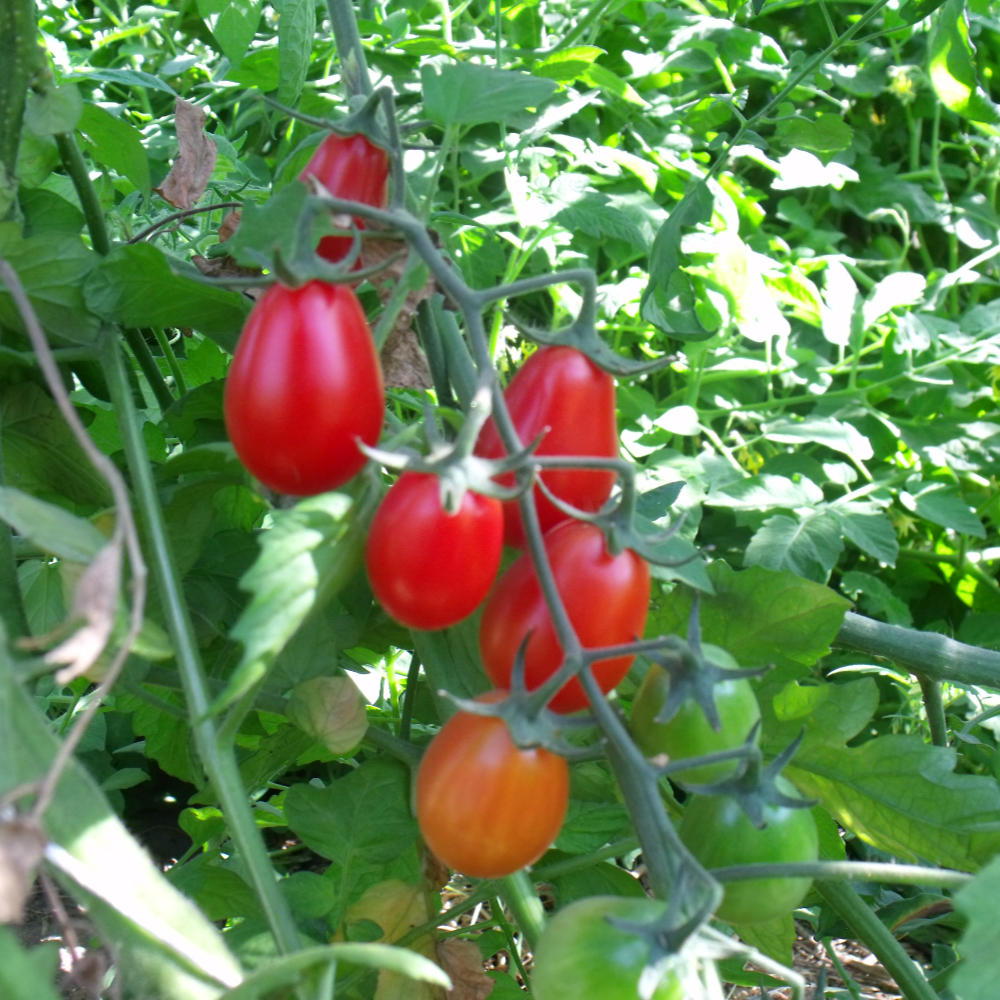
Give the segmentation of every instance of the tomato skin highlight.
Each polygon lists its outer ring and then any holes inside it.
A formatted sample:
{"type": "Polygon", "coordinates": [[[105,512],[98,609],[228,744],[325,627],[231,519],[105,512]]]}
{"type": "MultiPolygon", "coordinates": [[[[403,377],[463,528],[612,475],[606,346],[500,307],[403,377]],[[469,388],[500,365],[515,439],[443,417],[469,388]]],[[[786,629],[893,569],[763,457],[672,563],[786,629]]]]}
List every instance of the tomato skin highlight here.
{"type": "MultiPolygon", "coordinates": [[[[524,445],[549,428],[535,454],[557,456],[619,457],[614,380],[573,347],[544,345],[532,354],[511,380],[504,394],[511,418],[524,445]]],[[[541,475],[548,489],[560,499],[585,512],[596,512],[609,497],[616,478],[613,471],[587,469],[548,470],[541,475]]],[[[477,455],[495,459],[507,456],[492,416],[481,431],[475,450],[477,455]]],[[[505,543],[518,548],[525,546],[524,529],[516,500],[504,503],[505,543]]],[[[534,496],[543,533],[568,518],[536,488],[534,496]]],[[[506,486],[514,483],[512,474],[497,478],[506,486]]]]}
{"type": "MultiPolygon", "coordinates": [[[[532,996],[537,1000],[637,1000],[639,979],[650,957],[648,943],[641,938],[609,923],[607,916],[638,923],[651,922],[664,914],[666,905],[658,900],[614,896],[593,896],[575,901],[557,912],[544,931],[535,950],[531,984],[532,996]]],[[[686,993],[675,972],[671,971],[660,982],[650,1000],[685,1000],[686,993]]]]}
{"type": "MultiPolygon", "coordinates": [[[[765,829],[756,829],[736,800],[725,796],[694,796],[685,804],[685,813],[678,830],[681,839],[696,858],[707,868],[756,863],[812,862],[818,859],[818,835],[814,819],[808,808],[798,809],[769,805],[764,808],[765,829]]],[[[716,911],[716,916],[727,923],[740,924],[762,923],[782,917],[796,908],[808,892],[811,882],[808,878],[791,879],[757,879],[725,883],[723,900],[716,911]]],[[[795,789],[787,779],[779,777],[777,787],[786,794],[795,795],[795,789]]]]}
{"type": "MultiPolygon", "coordinates": [[[[556,583],[570,619],[585,649],[631,642],[643,634],[650,596],[650,574],[648,564],[628,548],[615,557],[607,551],[604,535],[598,527],[581,521],[565,521],[546,534],[544,541],[556,583]]],[[[495,586],[486,603],[480,627],[479,644],[486,673],[497,687],[509,687],[515,654],[530,631],[525,658],[525,684],[530,691],[538,687],[559,668],[564,657],[529,554],[525,553],[507,569],[495,586]]],[[[592,664],[593,674],[605,694],[623,679],[635,657],[622,656],[592,664]]],[[[568,713],[587,708],[590,703],[578,678],[571,679],[548,703],[553,712],[568,713]]]]}
{"type": "MultiPolygon", "coordinates": [[[[431,851],[452,869],[476,878],[496,878],[508,875],[537,860],[553,842],[562,826],[569,800],[569,774],[566,760],[542,748],[522,750],[512,742],[506,723],[501,718],[475,715],[459,711],[446,722],[425,751],[416,780],[416,813],[421,832],[431,851]]],[[[507,692],[490,691],[476,700],[500,701],[507,692]]]]}
{"type": "Polygon", "coordinates": [[[468,490],[464,495],[458,512],[452,515],[441,507],[439,479],[432,474],[405,472],[385,496],[372,521],[365,552],[367,574],[377,600],[394,619],[411,628],[433,630],[450,627],[471,614],[487,595],[499,567],[502,553],[503,517],[500,501],[468,490]]]}
{"type": "Polygon", "coordinates": [[[373,446],[378,441],[384,417],[385,401],[380,363],[362,307],[349,287],[314,281],[295,289],[273,284],[256,303],[245,324],[226,380],[224,410],[227,428],[237,454],[250,473],[274,491],[303,497],[330,490],[348,481],[361,470],[367,459],[357,446],[356,437],[373,446]]]}
{"type": "MultiPolygon", "coordinates": [[[[672,719],[663,725],[654,721],[666,701],[670,688],[670,676],[664,669],[654,664],[644,679],[632,703],[630,727],[637,746],[648,758],[664,753],[673,761],[735,748],[744,743],[754,725],[760,718],[760,710],[749,680],[737,678],[721,681],[714,686],[715,704],[720,717],[721,729],[717,732],[712,728],[700,706],[692,699],[686,699],[672,719]]],[[[708,783],[722,779],[734,771],[737,763],[724,762],[678,773],[680,780],[693,783],[708,783]]]]}
{"type": "MultiPolygon", "coordinates": [[[[319,146],[298,178],[307,184],[310,176],[314,177],[335,197],[360,202],[373,207],[385,207],[387,200],[387,182],[389,171],[389,159],[386,151],[370,142],[364,135],[340,136],[332,132],[319,146]]],[[[336,236],[323,236],[316,251],[322,257],[334,264],[348,255],[352,245],[352,237],[336,236]]],[[[354,223],[364,229],[364,220],[354,217],[354,223]]]]}

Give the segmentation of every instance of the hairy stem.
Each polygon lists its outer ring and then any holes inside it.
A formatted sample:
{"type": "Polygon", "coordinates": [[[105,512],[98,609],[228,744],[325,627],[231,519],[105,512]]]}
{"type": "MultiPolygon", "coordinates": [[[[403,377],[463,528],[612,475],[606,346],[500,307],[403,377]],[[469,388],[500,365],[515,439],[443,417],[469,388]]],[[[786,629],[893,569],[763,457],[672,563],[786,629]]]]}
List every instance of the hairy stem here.
{"type": "MultiPolygon", "coordinates": [[[[33,75],[43,65],[36,39],[36,17],[34,0],[0,0],[0,198],[6,186],[12,196],[16,188],[14,183],[22,123],[28,89],[33,75]]],[[[5,211],[0,201],[0,218],[4,217],[5,211]]]]}
{"type": "Polygon", "coordinates": [[[922,674],[916,674],[922,692],[932,743],[937,746],[948,746],[947,726],[940,683],[922,674]]]}

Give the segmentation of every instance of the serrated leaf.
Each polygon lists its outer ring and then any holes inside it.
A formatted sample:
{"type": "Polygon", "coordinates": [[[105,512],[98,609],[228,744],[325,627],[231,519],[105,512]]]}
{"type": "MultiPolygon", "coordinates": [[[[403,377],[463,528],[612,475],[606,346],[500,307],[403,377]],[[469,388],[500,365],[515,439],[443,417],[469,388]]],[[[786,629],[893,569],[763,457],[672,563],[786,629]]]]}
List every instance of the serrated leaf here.
{"type": "Polygon", "coordinates": [[[904,601],[894,595],[885,583],[876,577],[860,571],[851,571],[842,575],[841,582],[841,589],[855,600],[859,601],[859,595],[863,595],[859,602],[864,613],[871,617],[883,616],[891,624],[912,628],[913,622],[912,615],[904,601]]]}
{"type": "Polygon", "coordinates": [[[538,108],[556,91],[556,83],[527,73],[495,69],[470,63],[459,63],[440,66],[425,64],[420,71],[427,114],[439,125],[472,125],[504,121],[531,108],[538,108]]]}
{"type": "Polygon", "coordinates": [[[844,549],[838,521],[826,511],[801,513],[793,516],[778,514],[767,519],[754,535],[745,552],[745,564],[749,566],[760,565],[776,571],[787,569],[801,576],[821,583],[826,581],[844,549]]]}
{"type": "Polygon", "coordinates": [[[879,319],[894,308],[913,305],[920,302],[927,284],[926,278],[918,273],[901,271],[890,275],[879,282],[869,295],[862,308],[864,330],[868,329],[879,319]]]}
{"type": "Polygon", "coordinates": [[[84,293],[88,307],[103,318],[130,327],[192,327],[210,338],[232,354],[240,331],[252,304],[248,298],[234,292],[197,283],[176,273],[183,265],[166,256],[160,249],[146,243],[116,247],[90,275],[84,286],[84,293]]]}
{"type": "Polygon", "coordinates": [[[243,209],[239,227],[226,245],[229,252],[240,264],[257,267],[271,260],[276,250],[280,252],[284,260],[288,261],[294,256],[298,235],[298,222],[309,193],[306,185],[296,180],[284,186],[261,207],[249,200],[243,209]]]}
{"type": "Polygon", "coordinates": [[[904,507],[931,522],[958,532],[980,538],[986,538],[985,528],[977,515],[965,501],[957,487],[941,482],[927,482],[900,493],[900,501],[904,507]]]}
{"type": "Polygon", "coordinates": [[[62,507],[51,504],[11,487],[0,487],[0,519],[4,520],[19,534],[53,555],[80,563],[88,563],[107,542],[107,538],[89,521],[71,514],[62,507]]]}
{"type": "Polygon", "coordinates": [[[412,630],[415,652],[420,658],[433,696],[440,720],[445,722],[458,709],[451,700],[437,695],[442,689],[458,697],[470,699],[492,688],[484,669],[479,649],[478,634],[482,610],[478,610],[473,615],[450,629],[429,632],[412,630]]]}
{"type": "Polygon", "coordinates": [[[888,566],[895,566],[899,548],[896,530],[888,516],[880,513],[864,513],[850,509],[848,505],[840,506],[833,504],[829,509],[838,519],[844,536],[860,549],[888,566]]]}
{"type": "Polygon", "coordinates": [[[557,849],[570,854],[585,854],[630,834],[631,826],[628,813],[620,803],[580,801],[571,798],[565,820],[555,843],[557,849]]]}
{"type": "MultiPolygon", "coordinates": [[[[777,664],[778,669],[768,675],[768,680],[783,681],[805,675],[813,664],[830,652],[830,645],[837,634],[850,603],[832,590],[786,572],[776,573],[758,566],[737,573],[720,559],[708,566],[708,574],[715,588],[714,595],[700,595],[700,614],[703,640],[726,649],[744,668],[777,664]]],[[[664,634],[686,634],[693,593],[686,587],[679,587],[669,595],[653,603],[647,623],[646,638],[664,634]]]]}
{"type": "Polygon", "coordinates": [[[562,50],[534,63],[531,68],[533,74],[555,80],[562,83],[570,82],[585,74],[599,56],[605,54],[605,50],[595,46],[577,46],[562,50]]]}
{"type": "Polygon", "coordinates": [[[200,16],[208,22],[223,53],[231,62],[233,70],[238,69],[255,35],[260,19],[262,7],[262,0],[198,0],[198,9],[200,16]]]}
{"type": "MultiPolygon", "coordinates": [[[[14,268],[45,330],[53,339],[54,346],[67,343],[92,344],[99,327],[99,319],[85,305],[81,285],[99,261],[97,255],[83,244],[79,237],[68,237],[65,233],[38,235],[23,239],[19,225],[13,222],[0,222],[0,255],[14,268]]],[[[24,333],[24,324],[5,286],[0,283],[0,323],[24,333]]]]}
{"type": "Polygon", "coordinates": [[[766,675],[759,685],[757,695],[762,717],[761,746],[769,753],[778,753],[800,735],[804,728],[803,749],[815,745],[842,746],[861,732],[878,708],[879,692],[874,680],[869,676],[841,684],[822,683],[817,684],[789,681],[782,686],[780,679],[772,679],[774,675],[766,675]]]}
{"type": "Polygon", "coordinates": [[[786,773],[804,793],[819,799],[841,824],[872,845],[910,862],[923,860],[965,871],[974,871],[1000,850],[1000,790],[992,777],[953,773],[957,757],[955,749],[932,746],[915,737],[900,735],[879,736],[854,748],[815,745],[801,749],[786,773]]]}
{"type": "Polygon", "coordinates": [[[84,107],[77,127],[89,141],[88,151],[93,158],[128,178],[145,197],[149,197],[150,185],[149,163],[140,132],[127,122],[88,102],[84,107]]]}
{"type": "Polygon", "coordinates": [[[823,498],[822,490],[808,479],[795,482],[783,476],[766,473],[758,476],[747,477],[725,485],[709,494],[704,503],[712,506],[727,507],[739,510],[765,510],[777,507],[793,509],[811,507],[822,502],[823,498]]]}
{"type": "Polygon", "coordinates": [[[301,501],[291,510],[273,512],[273,526],[259,536],[261,549],[259,557],[239,584],[253,596],[229,635],[244,644],[243,655],[226,688],[217,701],[217,707],[225,707],[264,677],[273,661],[315,605],[335,572],[347,580],[359,565],[364,541],[364,533],[352,529],[353,520],[348,516],[352,506],[350,498],[342,493],[327,493],[301,501]]]}
{"type": "Polygon", "coordinates": [[[316,26],[315,3],[311,0],[280,0],[277,6],[279,16],[278,22],[279,74],[278,101],[293,106],[298,102],[308,72],[316,26]]]}
{"type": "Polygon", "coordinates": [[[863,461],[873,458],[873,450],[869,440],[853,426],[831,417],[812,415],[803,418],[783,417],[763,426],[768,439],[779,443],[798,444],[809,442],[820,444],[857,460],[863,461]]]}

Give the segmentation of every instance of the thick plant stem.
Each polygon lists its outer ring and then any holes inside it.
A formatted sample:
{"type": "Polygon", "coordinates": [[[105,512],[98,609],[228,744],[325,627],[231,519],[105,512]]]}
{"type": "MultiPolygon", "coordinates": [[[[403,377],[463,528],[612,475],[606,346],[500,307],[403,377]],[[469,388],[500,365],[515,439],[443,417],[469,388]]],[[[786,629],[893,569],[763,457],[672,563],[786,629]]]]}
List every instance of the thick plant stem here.
{"type": "Polygon", "coordinates": [[[886,658],[915,673],[936,681],[946,681],[953,684],[1000,687],[1000,653],[961,643],[935,632],[923,632],[884,623],[848,612],[834,642],[835,646],[854,649],[867,654],[886,658]]]}
{"type": "Polygon", "coordinates": [[[815,889],[852,930],[856,938],[868,946],[893,978],[907,1000],[939,1000],[936,993],[890,931],[872,911],[863,900],[847,883],[828,881],[816,882],[815,889]]]}
{"type": "Polygon", "coordinates": [[[918,673],[917,678],[921,687],[932,743],[937,746],[948,746],[947,725],[940,685],[937,681],[918,673]]]}
{"type": "Polygon", "coordinates": [[[545,927],[546,920],[544,909],[535,889],[534,883],[523,869],[500,879],[500,889],[503,900],[511,910],[518,926],[533,951],[545,927]]]}
{"type": "Polygon", "coordinates": [[[104,212],[94,187],[90,180],[88,169],[73,133],[63,133],[55,136],[57,145],[63,164],[73,183],[79,197],[94,250],[103,256],[110,252],[111,246],[105,223],[104,212]]]}
{"type": "Polygon", "coordinates": [[[361,95],[368,96],[374,91],[368,72],[365,55],[357,25],[351,0],[328,0],[328,9],[336,46],[341,66],[342,79],[350,96],[361,95]]]}
{"type": "Polygon", "coordinates": [[[197,747],[206,771],[218,795],[230,831],[281,952],[288,953],[299,949],[298,933],[284,897],[280,894],[264,841],[254,819],[233,750],[220,748],[213,719],[208,714],[211,698],[189,614],[173,559],[162,513],[115,331],[107,328],[100,339],[100,358],[118,418],[123,445],[149,548],[149,560],[159,591],[181,678],[197,747]]]}
{"type": "MultiPolygon", "coordinates": [[[[17,161],[21,130],[28,89],[32,76],[43,65],[36,38],[36,17],[34,0],[0,0],[0,197],[8,184],[12,194],[17,161]]],[[[6,213],[0,208],[0,219],[6,213]]]]}
{"type": "Polygon", "coordinates": [[[161,410],[165,410],[173,404],[174,398],[165,382],[157,364],[140,329],[129,328],[124,331],[125,338],[141,368],[161,410]]]}

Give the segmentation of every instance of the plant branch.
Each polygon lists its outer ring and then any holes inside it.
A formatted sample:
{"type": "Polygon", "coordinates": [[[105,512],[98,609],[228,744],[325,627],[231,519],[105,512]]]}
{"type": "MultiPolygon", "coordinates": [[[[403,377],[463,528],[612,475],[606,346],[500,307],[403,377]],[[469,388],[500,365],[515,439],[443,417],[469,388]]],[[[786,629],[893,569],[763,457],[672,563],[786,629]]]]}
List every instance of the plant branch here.
{"type": "Polygon", "coordinates": [[[921,688],[932,743],[937,746],[948,747],[947,726],[940,683],[919,672],[916,676],[921,688]]]}
{"type": "Polygon", "coordinates": [[[910,865],[867,862],[850,862],[819,861],[815,862],[735,865],[711,870],[712,876],[721,883],[766,878],[808,878],[827,881],[866,881],[888,884],[911,884],[920,886],[947,887],[960,887],[972,880],[972,875],[956,871],[910,865]]]}
{"type": "Polygon", "coordinates": [[[179,211],[166,216],[127,241],[128,244],[134,244],[145,240],[152,235],[156,234],[159,229],[171,222],[183,219],[194,215],[227,208],[232,209],[242,209],[242,202],[222,202],[215,204],[179,211]]]}
{"type": "Polygon", "coordinates": [[[73,183],[81,203],[93,247],[98,254],[105,256],[111,251],[111,245],[105,222],[104,211],[90,178],[87,166],[73,133],[62,133],[55,136],[58,149],[64,166],[73,183]]]}
{"type": "Polygon", "coordinates": [[[938,1000],[937,994],[891,932],[873,912],[858,894],[846,882],[820,881],[816,886],[817,891],[829,905],[848,925],[857,939],[864,942],[871,950],[893,978],[907,1000],[938,1000]]]}
{"type": "MultiPolygon", "coordinates": [[[[0,0],[0,198],[6,190],[13,198],[16,191],[15,177],[22,124],[28,89],[35,72],[44,66],[37,42],[36,6],[33,0],[0,0]]],[[[0,220],[6,213],[6,208],[0,200],[0,220]]]]}
{"type": "Polygon", "coordinates": [[[134,328],[125,328],[124,337],[137,361],[148,383],[161,410],[164,411],[174,403],[174,397],[166,383],[144,337],[142,331],[134,328]]]}
{"type": "Polygon", "coordinates": [[[351,0],[328,0],[329,15],[341,68],[341,74],[349,96],[362,95],[367,96],[374,92],[369,75],[364,51],[357,25],[351,0]]]}

